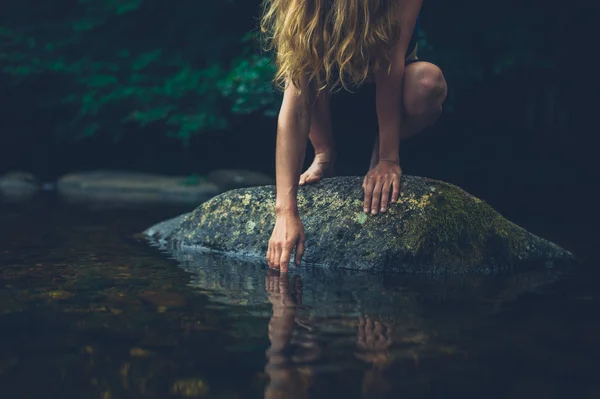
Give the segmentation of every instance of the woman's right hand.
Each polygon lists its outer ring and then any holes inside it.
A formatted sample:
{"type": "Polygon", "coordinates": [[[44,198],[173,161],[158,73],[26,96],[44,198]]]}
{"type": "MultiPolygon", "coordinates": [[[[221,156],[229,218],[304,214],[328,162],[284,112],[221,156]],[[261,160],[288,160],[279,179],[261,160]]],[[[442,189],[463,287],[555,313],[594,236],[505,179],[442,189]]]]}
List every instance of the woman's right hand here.
{"type": "Polygon", "coordinates": [[[299,267],[305,248],[305,236],[303,224],[297,213],[284,213],[282,214],[277,214],[275,225],[272,235],[269,242],[268,249],[266,257],[269,267],[278,269],[282,272],[287,272],[292,252],[295,247],[295,264],[299,267]]]}

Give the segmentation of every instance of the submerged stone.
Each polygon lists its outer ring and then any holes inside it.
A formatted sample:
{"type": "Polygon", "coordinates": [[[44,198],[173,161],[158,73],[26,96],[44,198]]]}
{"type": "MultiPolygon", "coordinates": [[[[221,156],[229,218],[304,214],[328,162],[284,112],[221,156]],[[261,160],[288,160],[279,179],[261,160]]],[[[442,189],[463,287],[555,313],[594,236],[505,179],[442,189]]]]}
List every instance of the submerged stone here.
{"type": "MultiPolygon", "coordinates": [[[[303,260],[309,264],[331,267],[385,272],[450,273],[487,273],[536,266],[548,267],[574,259],[571,253],[555,244],[534,235],[506,219],[486,203],[452,184],[421,177],[403,176],[401,194],[398,202],[390,205],[386,214],[371,216],[363,213],[362,177],[338,177],[326,179],[316,184],[301,187],[298,196],[299,209],[306,233],[306,250],[303,260]]],[[[239,257],[264,259],[274,224],[275,186],[263,186],[229,191],[213,198],[192,212],[153,226],[145,232],[146,236],[167,245],[194,248],[199,251],[215,251],[239,257]]]]}
{"type": "Polygon", "coordinates": [[[183,176],[177,176],[157,175],[145,173],[108,170],[97,170],[86,172],[69,174],[60,178],[57,183],[58,194],[66,200],[71,202],[98,203],[162,204],[194,204],[207,200],[220,192],[218,187],[212,183],[183,176]]]}
{"type": "Polygon", "coordinates": [[[36,178],[31,173],[17,171],[15,172],[10,172],[0,176],[0,197],[9,200],[23,200],[31,198],[39,191],[40,185],[36,178]]]}

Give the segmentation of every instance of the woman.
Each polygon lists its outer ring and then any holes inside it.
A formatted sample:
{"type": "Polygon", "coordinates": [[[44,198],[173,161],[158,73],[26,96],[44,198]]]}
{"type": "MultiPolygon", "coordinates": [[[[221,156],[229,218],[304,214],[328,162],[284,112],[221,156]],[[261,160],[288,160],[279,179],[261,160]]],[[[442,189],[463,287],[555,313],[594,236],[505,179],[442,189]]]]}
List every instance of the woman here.
{"type": "Polygon", "coordinates": [[[277,73],[274,80],[285,90],[278,118],[276,161],[276,223],[268,246],[267,259],[269,266],[286,273],[292,252],[295,248],[295,263],[299,265],[305,249],[305,233],[297,208],[297,191],[299,185],[315,182],[331,174],[335,156],[329,116],[329,98],[332,91],[340,87],[349,90],[371,79],[376,88],[376,107],[379,131],[373,150],[370,168],[363,181],[364,199],[364,212],[374,215],[386,212],[389,201],[396,202],[399,196],[401,172],[399,160],[399,142],[413,136],[435,122],[440,116],[447,89],[443,74],[436,65],[416,60],[416,34],[422,0],[265,0],[261,27],[269,46],[276,51],[277,73]],[[300,175],[306,149],[307,137],[315,149],[315,159],[306,172],[300,175]]]}

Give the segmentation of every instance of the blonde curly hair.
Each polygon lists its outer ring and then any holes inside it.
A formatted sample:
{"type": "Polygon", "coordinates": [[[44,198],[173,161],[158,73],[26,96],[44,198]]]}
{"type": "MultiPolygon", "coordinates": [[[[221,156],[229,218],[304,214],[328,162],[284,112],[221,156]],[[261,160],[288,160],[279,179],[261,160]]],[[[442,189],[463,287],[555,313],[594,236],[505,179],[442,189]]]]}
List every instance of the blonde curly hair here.
{"type": "Polygon", "coordinates": [[[265,49],[274,51],[275,55],[276,73],[273,81],[280,88],[284,89],[288,83],[292,83],[297,89],[301,91],[301,81],[308,83],[319,91],[329,88],[333,90],[342,87],[348,91],[366,81],[373,72],[383,67],[391,68],[390,52],[391,44],[399,38],[400,28],[397,16],[399,0],[263,0],[260,26],[265,49]]]}

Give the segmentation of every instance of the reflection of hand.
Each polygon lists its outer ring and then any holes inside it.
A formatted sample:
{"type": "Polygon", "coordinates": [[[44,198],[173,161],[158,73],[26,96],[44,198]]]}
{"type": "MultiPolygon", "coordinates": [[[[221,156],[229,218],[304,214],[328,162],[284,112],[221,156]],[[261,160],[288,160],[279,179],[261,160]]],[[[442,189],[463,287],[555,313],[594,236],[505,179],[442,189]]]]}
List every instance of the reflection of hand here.
{"type": "MultiPolygon", "coordinates": [[[[290,293],[288,275],[284,273],[280,275],[279,271],[268,270],[265,281],[265,285],[269,300],[273,306],[273,314],[269,322],[268,331],[271,344],[270,352],[278,352],[285,348],[290,342],[294,326],[297,305],[290,293]]],[[[301,284],[297,275],[294,279],[294,288],[299,288],[301,293],[301,284]]]]}
{"type": "Polygon", "coordinates": [[[281,316],[285,309],[292,309],[301,304],[302,294],[302,286],[299,276],[294,277],[293,285],[294,293],[296,297],[296,302],[290,293],[288,275],[286,274],[280,275],[279,271],[268,270],[265,280],[265,287],[268,294],[268,299],[273,304],[274,316],[281,316]]]}
{"type": "Polygon", "coordinates": [[[388,326],[372,319],[367,316],[360,316],[359,319],[357,339],[356,345],[359,350],[355,355],[360,359],[369,363],[380,366],[387,366],[391,361],[391,357],[389,349],[393,343],[392,336],[392,329],[388,326]]]}
{"type": "Polygon", "coordinates": [[[299,276],[295,276],[293,282],[293,296],[290,292],[289,282],[287,273],[280,275],[279,271],[268,270],[265,282],[266,291],[273,306],[273,315],[269,321],[268,332],[271,345],[267,352],[267,362],[265,370],[270,380],[265,390],[265,399],[306,397],[306,384],[297,369],[290,360],[286,350],[289,346],[293,332],[297,306],[302,303],[302,286],[299,276]]]}

